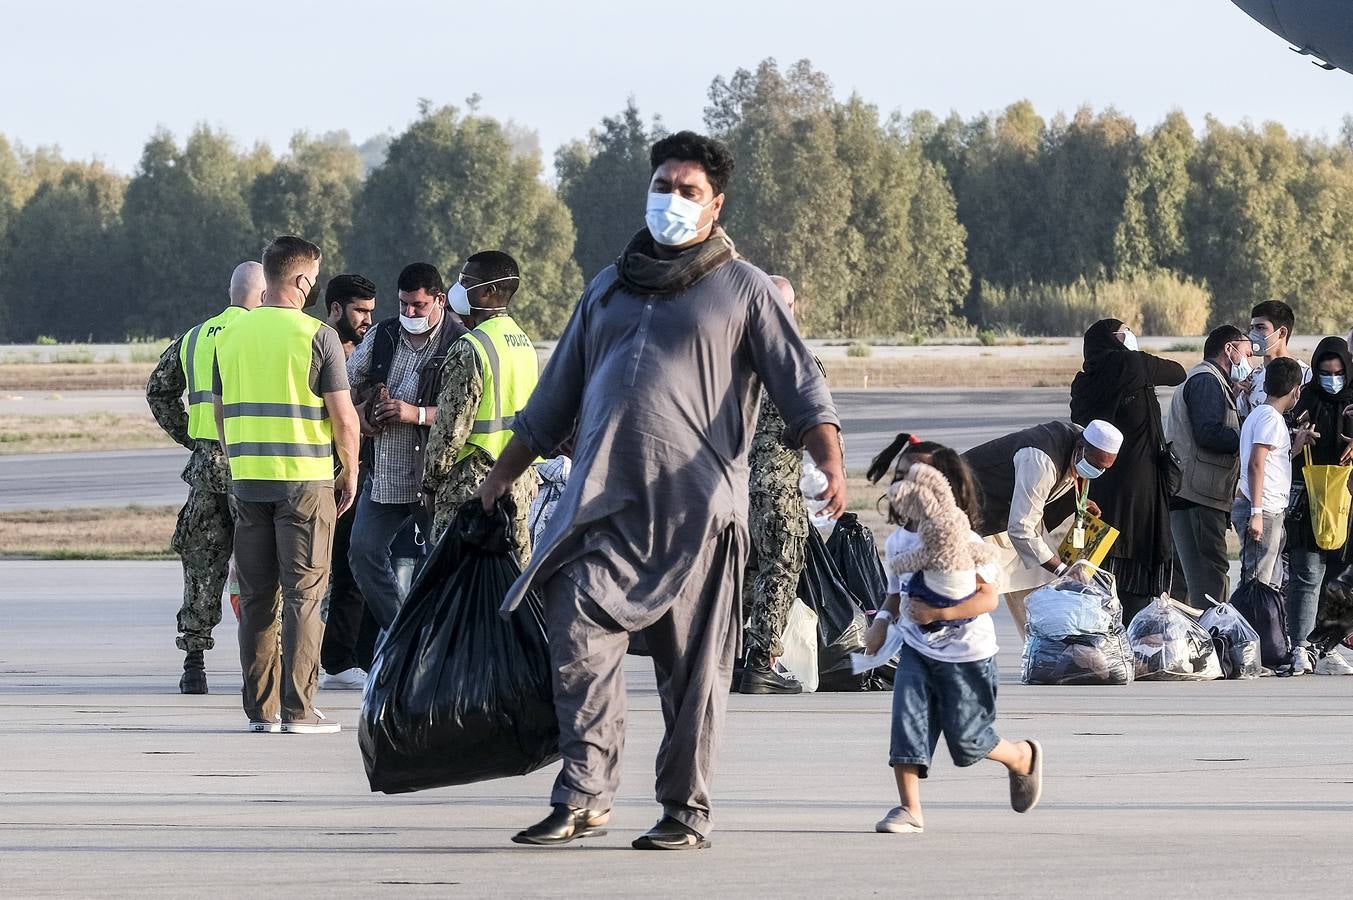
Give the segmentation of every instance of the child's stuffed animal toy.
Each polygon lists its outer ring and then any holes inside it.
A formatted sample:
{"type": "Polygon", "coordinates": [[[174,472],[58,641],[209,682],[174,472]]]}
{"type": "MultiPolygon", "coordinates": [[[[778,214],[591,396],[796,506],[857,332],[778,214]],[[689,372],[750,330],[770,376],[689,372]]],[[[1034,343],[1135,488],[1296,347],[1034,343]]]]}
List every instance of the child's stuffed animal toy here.
{"type": "Polygon", "coordinates": [[[956,503],[949,480],[932,466],[918,463],[912,465],[905,478],[890,488],[892,506],[900,518],[914,524],[921,539],[921,547],[894,558],[893,567],[897,574],[918,573],[924,587],[918,591],[914,575],[912,597],[936,606],[949,606],[965,600],[976,591],[976,569],[995,560],[995,549],[972,539],[969,519],[956,503]]]}

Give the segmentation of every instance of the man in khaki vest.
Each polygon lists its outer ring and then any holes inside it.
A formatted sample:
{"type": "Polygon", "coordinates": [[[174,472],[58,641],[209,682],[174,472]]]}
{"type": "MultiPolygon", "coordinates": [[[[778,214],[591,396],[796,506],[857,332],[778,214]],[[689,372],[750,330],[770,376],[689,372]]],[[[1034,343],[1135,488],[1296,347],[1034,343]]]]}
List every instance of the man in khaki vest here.
{"type": "Polygon", "coordinates": [[[1250,373],[1250,344],[1245,334],[1234,325],[1222,325],[1210,332],[1204,347],[1204,359],[1188,372],[1185,383],[1174,393],[1166,423],[1166,438],[1181,462],[1182,486],[1170,503],[1170,523],[1178,565],[1183,573],[1188,601],[1197,609],[1207,608],[1205,595],[1222,602],[1228,595],[1228,563],[1226,534],[1239,476],[1239,420],[1236,383],[1244,381],[1250,373]]]}

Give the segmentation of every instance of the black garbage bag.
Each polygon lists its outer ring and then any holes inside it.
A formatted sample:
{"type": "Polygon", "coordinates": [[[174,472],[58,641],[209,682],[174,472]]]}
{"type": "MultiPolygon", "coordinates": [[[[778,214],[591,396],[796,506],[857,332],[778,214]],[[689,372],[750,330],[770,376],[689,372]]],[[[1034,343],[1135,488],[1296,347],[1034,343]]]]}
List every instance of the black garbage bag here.
{"type": "Polygon", "coordinates": [[[1344,591],[1337,590],[1331,593],[1328,581],[1322,591],[1318,606],[1315,628],[1307,638],[1316,654],[1321,656],[1333,650],[1341,643],[1348,645],[1349,636],[1353,634],[1353,598],[1344,591]]]}
{"type": "Polygon", "coordinates": [[[1287,632],[1285,606],[1282,596],[1276,589],[1256,579],[1252,579],[1241,584],[1231,595],[1229,603],[1258,635],[1262,665],[1273,670],[1288,665],[1290,661],[1291,648],[1287,632]]]}
{"type": "Polygon", "coordinates": [[[881,608],[886,594],[886,576],[872,532],[860,522],[858,516],[848,512],[838,519],[825,547],[858,605],[868,613],[881,608]]]}
{"type": "Polygon", "coordinates": [[[853,672],[850,653],[863,651],[863,640],[867,622],[864,612],[858,605],[827,551],[824,542],[816,528],[809,528],[805,564],[798,586],[798,595],[818,616],[818,644],[819,692],[871,690],[881,687],[881,683],[868,672],[857,675],[853,672]]]}
{"type": "Polygon", "coordinates": [[[1054,638],[1030,632],[1023,651],[1021,682],[1027,685],[1125,685],[1133,682],[1135,667],[1133,653],[1123,626],[1116,623],[1109,634],[1077,634],[1054,638]]]}
{"type": "Polygon", "coordinates": [[[363,699],[358,738],[371,790],[398,793],[527,774],[558,758],[558,728],[553,702],[548,648],[539,598],[529,595],[507,620],[497,610],[521,571],[508,536],[513,511],[511,500],[503,500],[492,515],[484,514],[478,499],[467,502],[434,548],[389,631],[377,649],[363,699]]]}

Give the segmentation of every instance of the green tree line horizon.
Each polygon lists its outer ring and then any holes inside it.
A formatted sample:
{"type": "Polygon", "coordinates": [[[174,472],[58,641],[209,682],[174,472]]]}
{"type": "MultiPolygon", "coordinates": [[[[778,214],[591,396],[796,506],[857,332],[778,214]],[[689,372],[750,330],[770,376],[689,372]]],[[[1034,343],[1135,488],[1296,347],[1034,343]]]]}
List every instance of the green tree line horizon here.
{"type": "MultiPolygon", "coordinates": [[[[711,81],[700,129],[728,143],[737,162],[722,220],[741,256],[796,283],[803,332],[822,338],[901,338],[991,330],[1028,334],[1076,334],[1104,315],[1122,318],[1146,334],[1198,335],[1221,321],[1247,321],[1250,306],[1273,297],[1293,304],[1300,333],[1345,331],[1353,319],[1353,119],[1334,140],[1291,134],[1278,123],[1227,125],[1209,116],[1197,126],[1178,110],[1146,128],[1112,107],[1042,116],[1027,99],[971,118],[922,111],[885,114],[858,94],[839,100],[827,75],[803,60],[783,68],[770,59],[711,81]]],[[[406,130],[357,145],[346,132],[295,135],[281,156],[262,144],[244,150],[224,131],[199,125],[182,143],[163,129],[149,137],[133,174],[0,140],[0,341],[129,339],[175,335],[223,307],[230,270],[278,233],[302,234],[324,250],[320,284],[338,272],[360,272],[378,284],[381,314],[393,314],[396,274],[409,261],[431,261],[450,279],[465,256],[480,249],[503,249],[518,258],[524,278],[514,309],[525,329],[542,340],[558,336],[586,282],[609,264],[642,224],[649,146],[668,130],[659,115],[646,116],[633,101],[554,153],[550,170],[530,129],[479,114],[475,96],[462,109],[423,102],[406,130]]]]}

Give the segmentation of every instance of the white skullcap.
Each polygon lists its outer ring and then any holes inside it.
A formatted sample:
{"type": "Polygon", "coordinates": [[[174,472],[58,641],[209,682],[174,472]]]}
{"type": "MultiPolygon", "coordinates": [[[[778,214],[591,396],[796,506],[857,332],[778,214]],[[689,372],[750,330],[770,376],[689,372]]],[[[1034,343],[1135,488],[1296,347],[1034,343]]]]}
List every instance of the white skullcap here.
{"type": "Polygon", "coordinates": [[[1122,433],[1113,425],[1105,421],[1096,419],[1090,422],[1083,432],[1083,439],[1090,445],[1106,453],[1117,454],[1120,450],[1124,439],[1122,433]]]}

